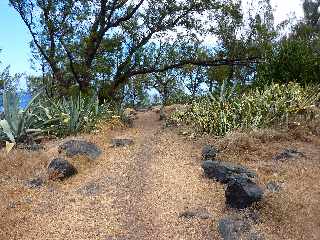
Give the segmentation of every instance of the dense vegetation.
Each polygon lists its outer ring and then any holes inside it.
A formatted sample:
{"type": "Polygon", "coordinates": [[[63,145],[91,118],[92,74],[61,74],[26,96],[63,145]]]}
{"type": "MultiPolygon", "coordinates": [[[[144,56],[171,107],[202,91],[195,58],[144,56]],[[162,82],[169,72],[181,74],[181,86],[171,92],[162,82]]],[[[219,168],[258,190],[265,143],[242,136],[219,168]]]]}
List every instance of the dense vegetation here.
{"type": "Polygon", "coordinates": [[[291,83],[287,85],[272,84],[264,89],[251,89],[241,94],[223,84],[220,94],[206,96],[194,102],[187,111],[178,112],[172,117],[171,121],[186,123],[193,125],[196,130],[216,135],[224,135],[232,130],[261,128],[270,126],[276,123],[288,123],[290,117],[301,115],[306,120],[313,120],[316,116],[319,117],[314,105],[316,99],[320,98],[320,86],[314,86],[311,88],[302,88],[298,83],[291,83]]]}
{"type": "Polygon", "coordinates": [[[298,21],[288,20],[275,27],[270,0],[252,1],[250,9],[244,9],[241,0],[217,0],[213,1],[199,0],[178,1],[132,0],[96,0],[92,1],[80,0],[9,0],[10,4],[18,13],[32,36],[33,65],[42,72],[42,76],[28,76],[28,89],[35,97],[26,109],[19,109],[15,83],[22,75],[10,76],[8,67],[0,74],[1,86],[4,102],[4,117],[1,123],[2,130],[1,139],[12,142],[21,141],[29,136],[47,133],[56,135],[73,134],[91,127],[98,118],[112,115],[112,111],[117,111],[127,106],[134,107],[143,107],[155,104],[187,103],[191,105],[189,112],[176,115],[177,120],[192,124],[201,130],[214,134],[222,135],[234,129],[264,127],[274,122],[287,121],[288,117],[310,108],[319,100],[320,68],[320,0],[303,0],[304,18],[298,21]]]}

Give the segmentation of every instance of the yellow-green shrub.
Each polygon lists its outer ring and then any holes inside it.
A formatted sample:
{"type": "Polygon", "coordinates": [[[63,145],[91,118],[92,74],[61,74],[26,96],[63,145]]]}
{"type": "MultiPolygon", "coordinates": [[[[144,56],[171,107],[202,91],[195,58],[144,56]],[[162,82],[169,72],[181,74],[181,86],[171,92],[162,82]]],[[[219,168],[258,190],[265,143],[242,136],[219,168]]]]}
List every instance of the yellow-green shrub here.
{"type": "Polygon", "coordinates": [[[312,110],[313,105],[319,97],[319,86],[303,88],[298,83],[291,83],[287,85],[272,84],[263,90],[253,89],[241,94],[229,90],[223,85],[219,96],[210,95],[202,98],[194,102],[188,111],[175,113],[172,119],[188,124],[193,125],[196,130],[216,135],[225,135],[226,133],[236,129],[250,129],[266,127],[274,123],[286,123],[290,116],[300,113],[307,113],[312,110]]]}

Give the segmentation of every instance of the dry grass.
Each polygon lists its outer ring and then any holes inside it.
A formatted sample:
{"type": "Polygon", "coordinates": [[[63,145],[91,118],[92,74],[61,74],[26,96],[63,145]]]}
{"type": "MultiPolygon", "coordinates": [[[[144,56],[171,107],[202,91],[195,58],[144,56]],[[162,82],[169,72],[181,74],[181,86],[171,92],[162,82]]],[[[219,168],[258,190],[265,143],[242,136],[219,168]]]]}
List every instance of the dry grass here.
{"type": "MultiPolygon", "coordinates": [[[[320,210],[319,206],[320,198],[320,139],[316,132],[311,130],[311,126],[299,126],[299,128],[287,131],[265,130],[256,131],[249,133],[233,133],[217,141],[216,144],[223,150],[219,157],[222,159],[248,166],[257,171],[259,178],[259,182],[263,187],[270,181],[277,182],[283,186],[283,190],[278,193],[271,193],[267,191],[263,202],[258,206],[262,221],[258,228],[266,235],[266,239],[320,239],[320,210]],[[305,153],[304,157],[277,162],[271,158],[286,148],[295,148],[305,153]]],[[[316,124],[313,129],[318,128],[316,124]]]]}
{"type": "Polygon", "coordinates": [[[47,180],[41,189],[30,189],[25,184],[26,180],[39,176],[45,177],[45,170],[50,160],[57,155],[57,146],[64,140],[59,140],[48,142],[44,151],[34,153],[15,149],[11,154],[0,153],[0,240],[56,239],[172,239],[220,239],[217,230],[218,220],[224,215],[234,213],[224,206],[224,187],[204,177],[200,168],[201,163],[200,154],[203,144],[210,143],[218,146],[221,151],[218,158],[244,165],[257,171],[259,177],[258,181],[264,188],[270,180],[281,183],[284,189],[277,193],[266,192],[264,201],[255,207],[260,216],[261,222],[255,226],[268,240],[279,239],[295,240],[306,239],[320,239],[320,179],[320,140],[317,134],[318,125],[311,126],[301,125],[287,131],[271,130],[256,131],[249,133],[235,132],[223,138],[202,137],[194,139],[176,134],[172,129],[163,129],[155,112],[139,113],[135,128],[127,129],[115,120],[110,124],[101,124],[96,133],[77,136],[96,143],[103,151],[103,155],[93,162],[84,157],[69,159],[79,170],[79,174],[63,182],[52,182],[47,180]],[[271,158],[285,148],[297,148],[307,156],[280,162],[276,162],[271,158]],[[178,217],[181,212],[196,209],[205,209],[211,213],[213,217],[207,220],[193,219],[182,219],[178,217]],[[111,137],[133,137],[136,145],[125,148],[114,149],[109,147],[111,137]],[[97,186],[97,192],[87,195],[79,190],[93,184],[97,186]]]}

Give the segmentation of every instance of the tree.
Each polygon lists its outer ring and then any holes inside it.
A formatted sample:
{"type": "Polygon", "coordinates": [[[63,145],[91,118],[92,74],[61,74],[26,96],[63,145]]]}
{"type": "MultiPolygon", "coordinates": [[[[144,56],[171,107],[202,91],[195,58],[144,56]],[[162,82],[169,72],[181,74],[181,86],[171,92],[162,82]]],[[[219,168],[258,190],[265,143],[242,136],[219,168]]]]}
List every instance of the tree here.
{"type": "Polygon", "coordinates": [[[148,88],[149,90],[149,79],[145,77],[147,76],[139,75],[141,76],[135,76],[134,79],[126,84],[124,88],[123,100],[124,104],[134,108],[139,107],[144,107],[148,105],[149,103],[148,88]]]}
{"type": "Polygon", "coordinates": [[[304,84],[319,83],[320,73],[320,33],[319,24],[320,14],[319,9],[320,5],[320,1],[315,1],[305,0],[303,4],[304,15],[305,17],[299,22],[295,24],[289,21],[287,24],[291,27],[292,31],[288,34],[282,37],[278,42],[273,44],[270,53],[266,59],[266,63],[259,67],[259,77],[262,82],[267,83],[274,82],[287,83],[291,81],[295,81],[304,84]]]}
{"type": "Polygon", "coordinates": [[[170,97],[174,95],[174,93],[178,91],[180,88],[178,81],[177,82],[178,76],[178,72],[174,70],[168,70],[168,71],[161,73],[156,73],[152,75],[151,76],[151,83],[154,88],[158,91],[161,97],[162,102],[163,106],[168,105],[170,97]]]}
{"type": "Polygon", "coordinates": [[[217,85],[221,85],[224,81],[228,81],[229,78],[231,74],[230,75],[231,70],[229,66],[218,66],[220,67],[210,68],[209,68],[207,72],[207,76],[206,83],[208,87],[208,91],[211,93],[214,91],[217,86],[217,85]]]}
{"type": "Polygon", "coordinates": [[[306,24],[315,28],[318,30],[320,30],[320,0],[304,0],[303,4],[304,16],[304,17],[306,24]]]}
{"type": "Polygon", "coordinates": [[[205,69],[201,67],[197,67],[190,65],[188,65],[182,69],[181,74],[182,81],[183,81],[185,86],[188,90],[190,94],[192,99],[194,99],[199,93],[201,89],[200,88],[202,83],[205,81],[206,75],[205,69]]]}
{"type": "Polygon", "coordinates": [[[207,72],[207,79],[206,81],[210,92],[213,92],[215,86],[220,85],[225,81],[232,82],[237,82],[246,85],[250,83],[255,82],[260,74],[260,69],[264,67],[266,59],[268,59],[272,51],[277,35],[274,25],[273,11],[271,5],[270,0],[261,0],[257,1],[252,1],[250,9],[243,9],[242,14],[224,15],[223,13],[217,27],[213,31],[218,39],[218,48],[212,50],[210,51],[215,51],[215,55],[224,58],[233,58],[236,56],[245,56],[249,58],[255,57],[261,60],[254,64],[230,65],[214,67],[210,67],[207,72]]]}
{"type": "Polygon", "coordinates": [[[238,5],[233,3],[233,0],[191,0],[177,1],[139,0],[135,1],[127,0],[9,0],[12,7],[17,11],[32,35],[35,57],[40,61],[46,62],[48,70],[56,84],[60,86],[60,91],[68,88],[74,84],[78,85],[81,91],[87,92],[91,88],[97,90],[101,100],[108,98],[114,98],[119,90],[134,76],[166,71],[172,69],[180,68],[188,64],[204,66],[235,65],[247,64],[251,59],[240,57],[230,59],[222,58],[197,59],[191,56],[187,58],[179,57],[172,61],[163,62],[159,65],[156,57],[152,53],[146,54],[148,48],[157,40],[176,32],[180,29],[184,29],[185,38],[190,38],[194,32],[206,33],[208,25],[212,25],[221,13],[230,14],[238,11],[238,5]],[[199,16],[208,18],[201,21],[199,16]]]}

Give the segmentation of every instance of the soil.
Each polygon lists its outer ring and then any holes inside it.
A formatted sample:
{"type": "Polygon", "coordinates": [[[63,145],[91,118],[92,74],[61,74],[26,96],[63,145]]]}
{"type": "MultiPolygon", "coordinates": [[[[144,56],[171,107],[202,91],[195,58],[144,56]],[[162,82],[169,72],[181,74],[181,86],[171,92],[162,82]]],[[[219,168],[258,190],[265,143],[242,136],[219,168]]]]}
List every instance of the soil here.
{"type": "Polygon", "coordinates": [[[201,168],[201,151],[204,144],[215,144],[221,151],[218,158],[246,166],[256,171],[259,177],[258,182],[263,188],[271,181],[281,184],[281,190],[276,193],[266,192],[264,200],[253,208],[258,212],[259,220],[255,227],[266,239],[320,239],[320,138],[311,134],[302,138],[293,138],[291,134],[258,133],[234,133],[224,138],[200,137],[179,134],[179,130],[172,128],[164,128],[158,113],[149,111],[138,113],[133,128],[110,128],[107,124],[95,133],[77,136],[76,139],[85,139],[98,145],[104,153],[99,158],[93,161],[84,157],[68,158],[78,170],[78,174],[64,181],[59,182],[46,180],[46,168],[51,159],[58,156],[58,147],[65,139],[47,142],[44,150],[37,152],[15,150],[9,154],[0,152],[0,240],[63,239],[135,240],[178,239],[191,240],[220,239],[217,227],[219,219],[235,212],[225,207],[224,186],[205,177],[201,168]],[[296,148],[306,154],[300,157],[277,162],[271,159],[285,148],[296,148]],[[110,146],[111,138],[130,138],[134,140],[134,144],[126,147],[114,148],[110,146]],[[44,178],[44,186],[32,188],[25,182],[36,177],[44,178]],[[184,212],[205,212],[207,217],[184,217],[184,212]]]}

